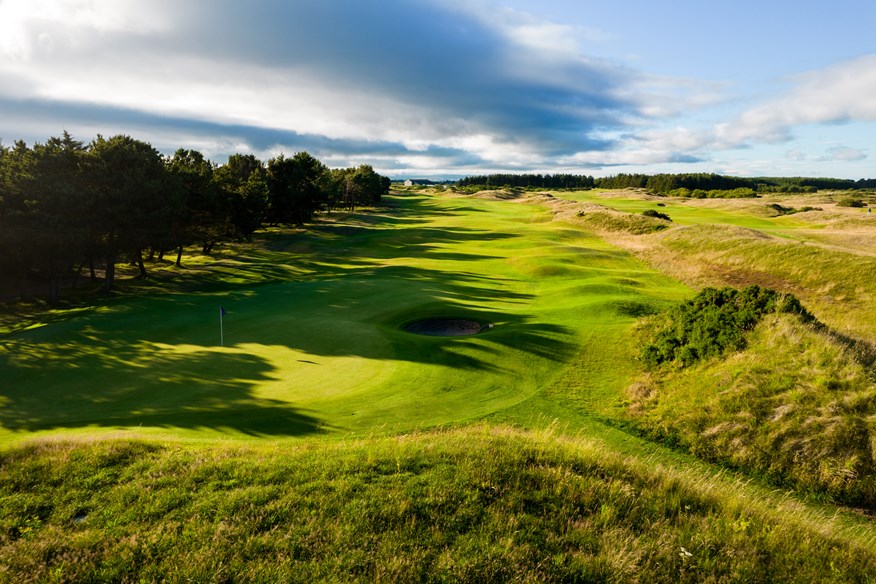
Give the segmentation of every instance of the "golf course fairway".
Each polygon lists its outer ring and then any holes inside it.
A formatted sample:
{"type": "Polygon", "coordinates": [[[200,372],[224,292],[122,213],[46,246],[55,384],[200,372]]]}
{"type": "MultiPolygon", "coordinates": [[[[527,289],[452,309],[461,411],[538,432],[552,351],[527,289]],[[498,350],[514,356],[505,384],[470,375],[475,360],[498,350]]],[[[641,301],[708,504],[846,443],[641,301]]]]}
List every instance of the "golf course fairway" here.
{"type": "Polygon", "coordinates": [[[200,441],[384,434],[464,422],[510,411],[519,422],[538,416],[544,392],[574,367],[576,400],[612,396],[628,381],[631,356],[627,333],[635,319],[689,295],[688,289],[586,231],[557,220],[544,207],[512,201],[401,193],[386,198],[381,209],[331,216],[302,232],[267,230],[254,245],[229,246],[219,251],[196,287],[186,284],[185,272],[167,277],[174,284],[148,295],[118,296],[92,309],[36,323],[28,329],[4,334],[0,354],[0,445],[55,434],[133,436],[200,441]],[[478,335],[459,337],[420,336],[404,331],[406,323],[429,317],[467,318],[489,325],[478,335]],[[220,346],[220,306],[227,312],[223,321],[224,346],[220,346]]]}

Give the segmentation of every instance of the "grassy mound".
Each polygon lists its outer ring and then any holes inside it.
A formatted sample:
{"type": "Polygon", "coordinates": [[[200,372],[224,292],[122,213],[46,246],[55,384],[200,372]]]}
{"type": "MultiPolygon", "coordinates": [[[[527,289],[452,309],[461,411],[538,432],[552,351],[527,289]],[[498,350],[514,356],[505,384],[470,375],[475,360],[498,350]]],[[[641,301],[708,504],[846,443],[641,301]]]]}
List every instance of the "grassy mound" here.
{"type": "Polygon", "coordinates": [[[356,582],[476,582],[499,581],[538,582],[867,581],[876,569],[875,551],[831,536],[828,520],[817,530],[748,500],[731,488],[614,452],[599,442],[482,426],[445,432],[347,442],[316,441],[280,446],[185,448],[130,441],[108,441],[85,444],[47,442],[6,452],[0,461],[0,579],[17,582],[149,581],[356,582]]]}
{"type": "MultiPolygon", "coordinates": [[[[819,320],[844,333],[876,344],[876,298],[873,293],[873,275],[876,271],[876,221],[862,209],[840,207],[835,204],[837,196],[828,195],[772,195],[766,200],[785,209],[795,209],[795,214],[778,214],[766,201],[746,199],[661,199],[662,210],[671,216],[676,226],[645,237],[631,237],[622,231],[599,230],[600,234],[613,244],[628,250],[654,268],[694,288],[730,286],[736,287],[757,284],[797,296],[819,320]],[[812,204],[825,210],[816,211],[812,204]]],[[[640,213],[655,206],[655,198],[631,193],[590,192],[556,193],[561,199],[589,205],[601,205],[626,213],[640,213]]]]}
{"type": "Polygon", "coordinates": [[[632,386],[630,393],[631,416],[650,436],[682,446],[706,460],[720,461],[770,477],[774,481],[795,488],[828,495],[839,501],[876,511],[876,386],[870,356],[820,327],[804,324],[796,314],[771,314],[745,336],[747,348],[723,358],[714,357],[684,368],[660,368],[632,386]]]}
{"type": "MultiPolygon", "coordinates": [[[[809,240],[795,241],[787,237],[769,237],[764,232],[743,228],[711,225],[697,225],[667,232],[647,255],[661,269],[697,286],[758,284],[796,295],[820,321],[861,338],[876,340],[876,312],[873,293],[873,275],[876,271],[876,257],[858,252],[854,241],[846,241],[827,233],[817,233],[809,240]]],[[[851,228],[845,228],[847,238],[854,234],[851,228]]],[[[855,235],[866,242],[865,235],[855,235]]]]}
{"type": "Polygon", "coordinates": [[[578,213],[576,223],[598,233],[607,232],[615,232],[628,233],[634,235],[641,235],[665,230],[668,226],[665,220],[651,216],[618,212],[606,209],[601,211],[582,211],[578,213]]]}

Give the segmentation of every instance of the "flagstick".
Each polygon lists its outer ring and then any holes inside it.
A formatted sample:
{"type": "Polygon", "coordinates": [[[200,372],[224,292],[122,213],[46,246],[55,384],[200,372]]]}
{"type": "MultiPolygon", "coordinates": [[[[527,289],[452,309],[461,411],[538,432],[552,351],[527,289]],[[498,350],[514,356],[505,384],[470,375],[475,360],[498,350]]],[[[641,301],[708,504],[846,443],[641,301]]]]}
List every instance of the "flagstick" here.
{"type": "Polygon", "coordinates": [[[220,346],[224,348],[224,339],[223,314],[222,309],[220,306],[220,346]]]}

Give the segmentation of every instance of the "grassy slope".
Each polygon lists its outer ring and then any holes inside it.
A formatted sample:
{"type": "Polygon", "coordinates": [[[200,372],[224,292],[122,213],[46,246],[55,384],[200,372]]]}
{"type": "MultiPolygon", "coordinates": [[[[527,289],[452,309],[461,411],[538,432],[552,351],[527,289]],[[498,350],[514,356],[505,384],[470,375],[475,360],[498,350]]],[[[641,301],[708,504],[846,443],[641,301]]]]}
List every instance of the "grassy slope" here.
{"type": "Polygon", "coordinates": [[[876,222],[862,210],[837,208],[831,194],[813,197],[773,197],[769,200],[680,200],[623,192],[561,194],[583,205],[599,204],[621,212],[638,213],[659,204],[679,225],[657,235],[633,237],[608,231],[605,237],[694,286],[761,284],[796,294],[828,327],[804,326],[791,318],[769,319],[750,336],[750,347],[727,358],[715,359],[684,369],[666,367],[637,381],[629,390],[630,418],[652,436],[683,446],[699,456],[756,472],[797,489],[812,490],[870,510],[876,509],[876,378],[874,371],[876,308],[873,304],[876,258],[866,244],[876,236],[876,222]],[[768,205],[773,201],[787,207],[820,206],[822,210],[780,217],[768,205]]]}
{"type": "Polygon", "coordinates": [[[801,323],[796,316],[770,316],[749,335],[749,347],[724,358],[713,358],[683,369],[668,368],[644,377],[630,389],[630,411],[634,420],[652,435],[684,446],[704,459],[721,461],[765,475],[779,483],[832,496],[857,506],[876,511],[876,379],[871,368],[861,362],[860,357],[822,330],[801,323]]]}
{"type": "Polygon", "coordinates": [[[48,442],[0,456],[0,580],[14,582],[148,581],[157,580],[212,582],[236,581],[455,582],[772,582],[776,581],[869,582],[876,571],[873,528],[850,517],[812,512],[779,495],[760,492],[731,477],[704,472],[694,463],[681,468],[641,457],[633,458],[602,440],[484,426],[451,431],[342,442],[308,441],[276,446],[255,444],[221,448],[164,446],[122,441],[75,444],[48,442]]]}
{"type": "Polygon", "coordinates": [[[633,253],[655,268],[694,287],[731,285],[739,287],[756,283],[797,295],[819,319],[840,332],[876,345],[876,297],[873,286],[876,269],[876,217],[862,209],[837,207],[836,202],[841,196],[833,194],[782,196],[776,195],[761,199],[711,200],[674,199],[648,196],[627,191],[562,193],[557,196],[585,204],[597,204],[628,213],[638,213],[646,209],[657,209],[673,218],[672,228],[644,237],[631,237],[624,233],[603,233],[607,240],[633,253]],[[767,206],[773,203],[796,208],[811,206],[822,209],[791,215],[778,215],[767,206]]]}

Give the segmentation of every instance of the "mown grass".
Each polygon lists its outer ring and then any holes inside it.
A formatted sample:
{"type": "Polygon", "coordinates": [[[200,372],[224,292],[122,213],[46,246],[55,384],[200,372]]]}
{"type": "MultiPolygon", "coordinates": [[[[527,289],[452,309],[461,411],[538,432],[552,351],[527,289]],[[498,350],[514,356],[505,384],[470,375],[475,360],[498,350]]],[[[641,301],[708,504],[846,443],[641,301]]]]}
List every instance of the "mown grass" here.
{"type": "Polygon", "coordinates": [[[766,498],[753,500],[729,478],[708,479],[623,455],[597,440],[482,426],[451,431],[336,443],[314,442],[276,447],[185,448],[124,440],[87,443],[43,442],[5,452],[0,461],[0,578],[8,582],[168,581],[333,582],[575,582],[873,582],[876,571],[874,548],[856,545],[834,527],[855,519],[828,518],[815,530],[781,503],[771,509],[766,498]]]}
{"type": "MultiPolygon", "coordinates": [[[[253,245],[229,246],[211,260],[203,258],[184,270],[163,274],[93,308],[32,323],[28,330],[5,333],[0,351],[0,402],[0,442],[14,442],[39,434],[113,432],[125,429],[169,439],[273,438],[392,432],[472,420],[525,401],[561,374],[578,351],[611,352],[611,347],[591,343],[592,332],[631,326],[637,313],[653,311],[687,290],[590,234],[561,223],[541,221],[546,209],[509,202],[409,195],[389,198],[387,208],[327,219],[306,232],[269,230],[253,245]],[[433,338],[406,333],[401,326],[414,319],[436,316],[469,317],[495,326],[474,338],[433,338]],[[219,305],[228,310],[224,322],[225,347],[219,347],[219,305]]],[[[624,362],[603,361],[604,375],[618,391],[630,376],[624,362]]]]}

